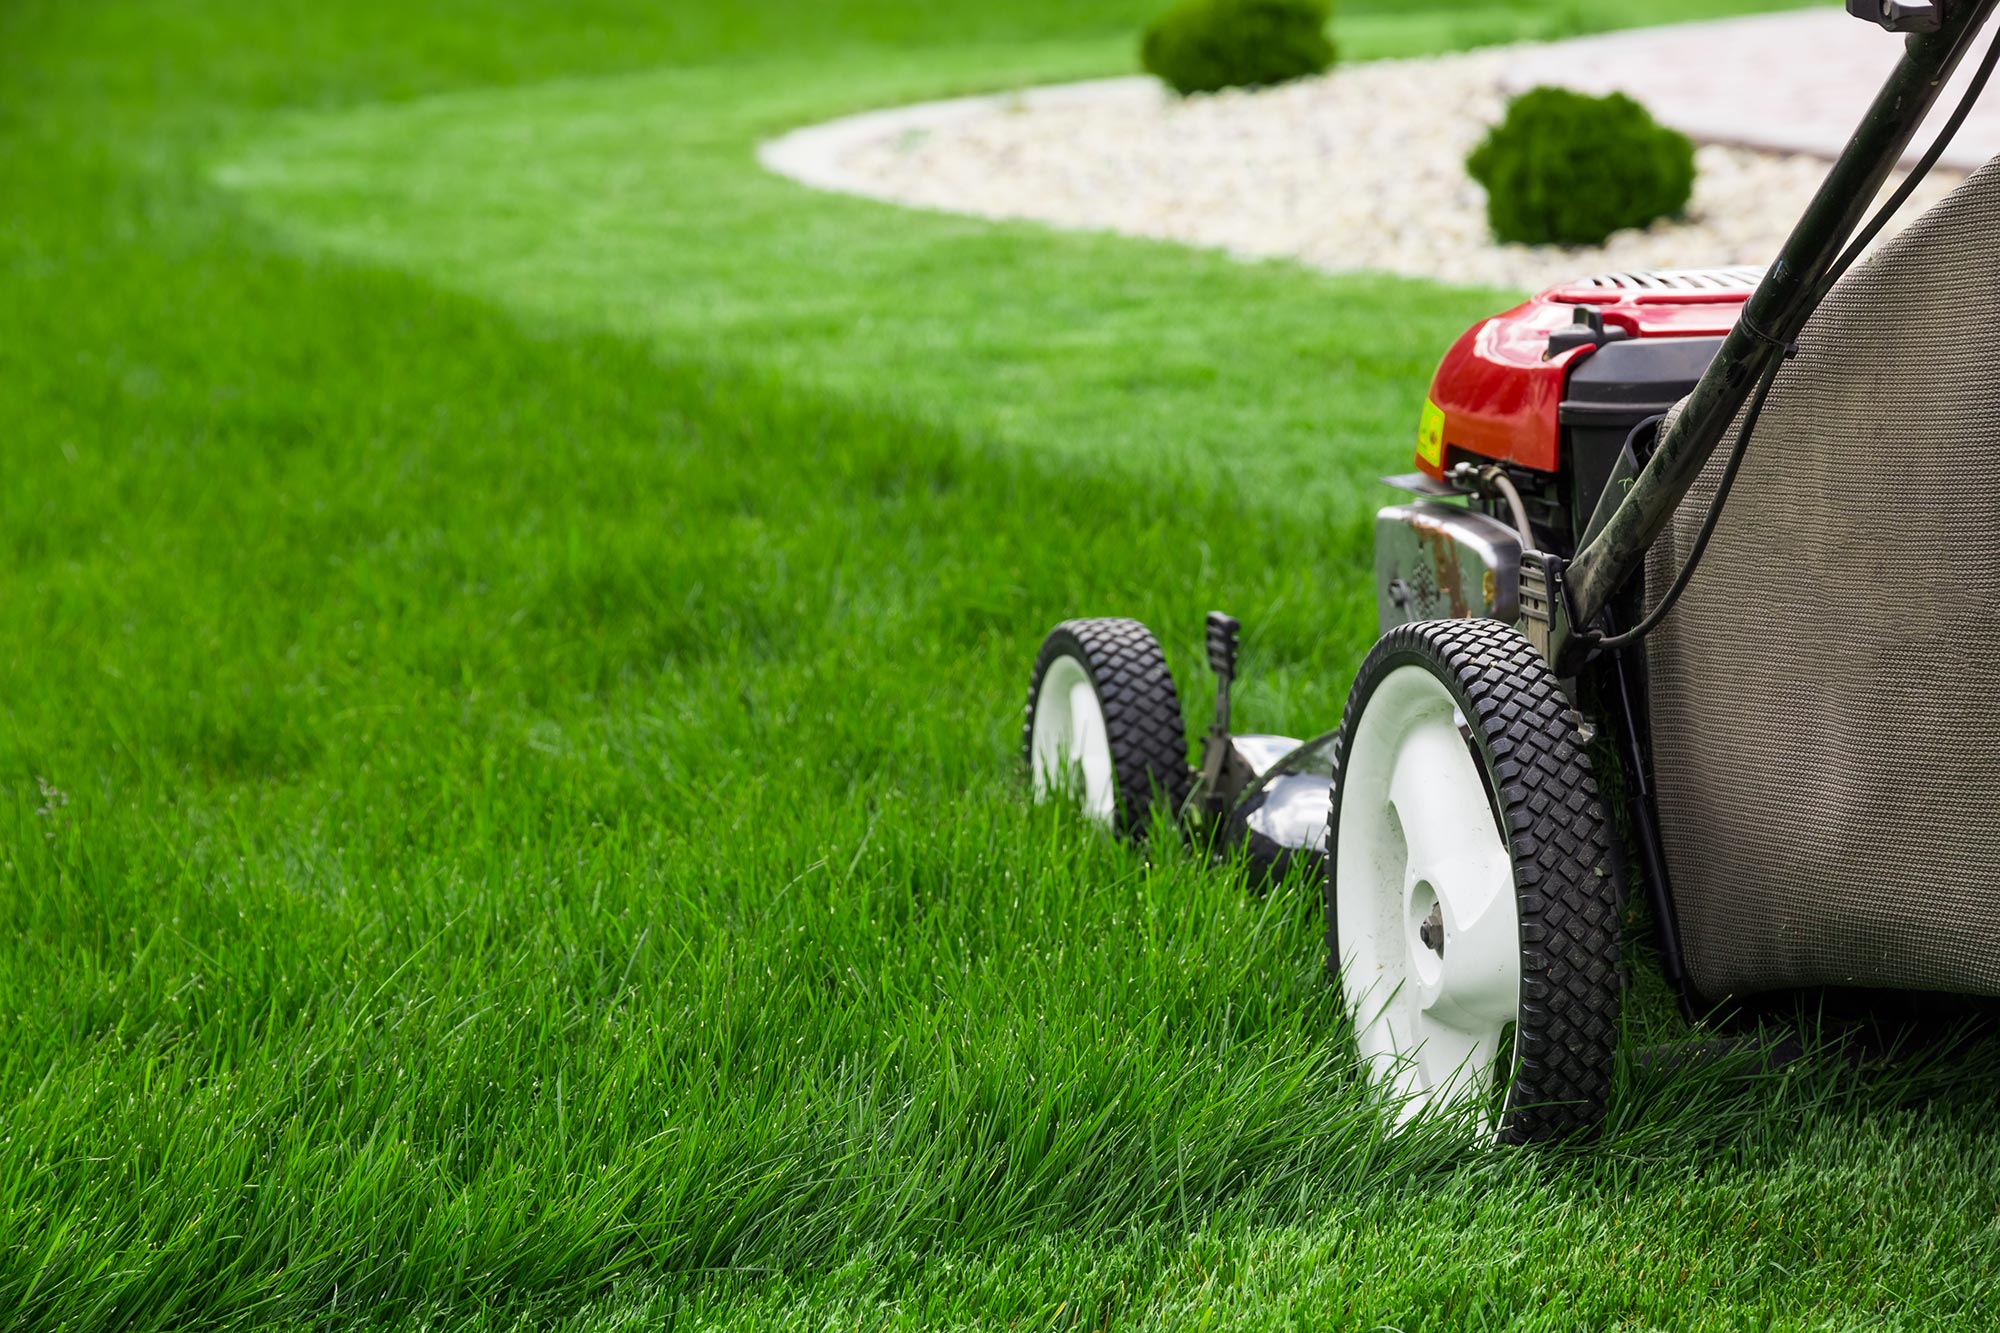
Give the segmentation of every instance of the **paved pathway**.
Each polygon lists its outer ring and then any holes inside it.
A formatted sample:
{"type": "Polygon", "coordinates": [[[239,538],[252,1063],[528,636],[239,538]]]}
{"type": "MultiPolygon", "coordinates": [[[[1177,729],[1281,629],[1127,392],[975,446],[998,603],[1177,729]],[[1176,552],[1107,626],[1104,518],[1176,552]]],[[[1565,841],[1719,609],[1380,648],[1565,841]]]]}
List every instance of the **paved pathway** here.
{"type": "MultiPolygon", "coordinates": [[[[1509,92],[1548,82],[1589,92],[1625,91],[1642,102],[1656,117],[1699,140],[1831,157],[1843,146],[1866,105],[1900,55],[1902,39],[1832,8],[1620,32],[1519,50],[1501,76],[1509,92]]],[[[1942,161],[1967,171],[2000,154],[2000,86],[1990,86],[1942,161]]],[[[1938,105],[1931,126],[1943,121],[1985,50],[1983,37],[1938,105]]],[[[1932,140],[1929,132],[1919,134],[1908,157],[1913,160],[1932,140]]]]}

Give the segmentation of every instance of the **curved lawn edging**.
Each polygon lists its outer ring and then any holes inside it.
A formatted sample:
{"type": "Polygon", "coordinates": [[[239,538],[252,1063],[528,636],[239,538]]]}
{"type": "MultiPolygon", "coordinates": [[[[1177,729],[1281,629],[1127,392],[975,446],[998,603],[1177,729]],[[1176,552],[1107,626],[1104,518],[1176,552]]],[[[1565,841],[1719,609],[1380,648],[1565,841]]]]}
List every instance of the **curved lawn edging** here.
{"type": "MultiPolygon", "coordinates": [[[[876,110],[791,131],[759,145],[765,168],[808,186],[934,211],[1171,241],[1245,257],[1290,259],[1327,272],[1368,271],[1529,290],[1594,272],[1765,263],[1778,249],[1861,110],[1858,93],[1894,61],[1896,45],[1841,15],[1817,10],[1630,31],[1589,38],[1345,65],[1325,75],[1269,88],[1175,98],[1149,78],[1099,80],[876,110]],[[1544,81],[1628,92],[1705,143],[1687,216],[1617,233],[1601,246],[1577,248],[1496,244],[1486,230],[1484,194],[1465,172],[1465,158],[1514,93],[1544,81]]],[[[1952,160],[1975,165],[2000,146],[2000,108],[1966,129],[1952,160]]],[[[1912,218],[1963,179],[1963,170],[1943,170],[1927,180],[1901,217],[1912,218]]]]}

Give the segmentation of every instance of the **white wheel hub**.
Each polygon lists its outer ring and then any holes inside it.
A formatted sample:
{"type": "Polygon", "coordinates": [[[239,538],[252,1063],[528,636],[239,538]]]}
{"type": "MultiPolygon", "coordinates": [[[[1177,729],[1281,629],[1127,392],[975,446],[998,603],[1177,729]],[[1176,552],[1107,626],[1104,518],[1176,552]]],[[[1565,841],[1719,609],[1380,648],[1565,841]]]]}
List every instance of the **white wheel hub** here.
{"type": "Polygon", "coordinates": [[[1421,666],[1403,666],[1386,675],[1365,704],[1343,769],[1335,873],[1335,921],[1344,1001],[1354,1019],[1360,1052],[1371,1074],[1397,1098],[1399,1123],[1427,1109],[1449,1110],[1482,1103],[1495,1087],[1495,1066],[1508,1028],[1517,1018],[1521,981],[1519,918],[1511,860],[1460,713],[1444,683],[1421,666]]]}
{"type": "Polygon", "coordinates": [[[1064,654],[1053,659],[1046,669],[1036,696],[1031,744],[1033,792],[1038,800],[1056,792],[1076,799],[1087,818],[1109,827],[1117,813],[1115,776],[1102,708],[1095,688],[1082,661],[1064,654]]]}

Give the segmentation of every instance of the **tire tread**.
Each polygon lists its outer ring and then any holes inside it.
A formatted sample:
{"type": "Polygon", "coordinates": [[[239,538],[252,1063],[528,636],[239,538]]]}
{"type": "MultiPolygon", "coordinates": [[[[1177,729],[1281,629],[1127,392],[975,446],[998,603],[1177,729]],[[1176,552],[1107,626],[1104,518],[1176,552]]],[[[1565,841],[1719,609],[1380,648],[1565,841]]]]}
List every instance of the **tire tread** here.
{"type": "MultiPolygon", "coordinates": [[[[1591,1133],[1603,1119],[1612,1081],[1622,986],[1621,941],[1622,889],[1613,846],[1613,835],[1580,734],[1581,721],[1550,667],[1516,627],[1490,619],[1461,619],[1401,625],[1384,636],[1363,663],[1335,755],[1336,784],[1364,693],[1397,665],[1426,664],[1450,686],[1475,735],[1514,866],[1523,958],[1522,989],[1515,1039],[1515,1070],[1499,1133],[1503,1143],[1543,1142],[1591,1133]]],[[[1338,966],[1333,893],[1336,856],[1329,855],[1326,888],[1328,968],[1338,966]]],[[[1338,794],[1329,839],[1338,837],[1338,794]]]]}
{"type": "Polygon", "coordinates": [[[1031,677],[1023,725],[1023,754],[1032,764],[1034,712],[1044,674],[1056,657],[1077,656],[1096,688],[1104,715],[1117,792],[1115,828],[1123,837],[1140,838],[1148,830],[1156,801],[1165,800],[1169,815],[1177,815],[1192,786],[1185,727],[1177,692],[1159,643],[1144,623],[1128,618],[1081,618],[1061,622],[1045,638],[1031,677]]]}

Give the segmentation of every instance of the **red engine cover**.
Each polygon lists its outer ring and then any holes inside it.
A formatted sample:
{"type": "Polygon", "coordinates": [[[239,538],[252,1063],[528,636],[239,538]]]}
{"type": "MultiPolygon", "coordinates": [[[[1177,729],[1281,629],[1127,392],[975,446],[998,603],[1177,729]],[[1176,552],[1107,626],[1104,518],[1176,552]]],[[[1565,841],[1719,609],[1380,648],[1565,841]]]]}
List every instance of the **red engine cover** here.
{"type": "Polygon", "coordinates": [[[1435,376],[1420,429],[1418,463],[1423,472],[1439,477],[1453,452],[1550,472],[1557,468],[1560,444],[1558,413],[1570,370],[1596,349],[1580,345],[1548,358],[1549,335],[1574,323],[1578,306],[1594,307],[1608,328],[1621,328],[1631,337],[1718,336],[1729,332],[1762,273],[1757,268],[1608,274],[1551,288],[1522,305],[1482,322],[1463,335],[1446,354],[1435,376]]]}

